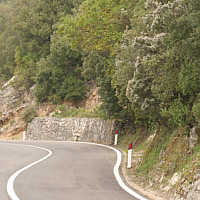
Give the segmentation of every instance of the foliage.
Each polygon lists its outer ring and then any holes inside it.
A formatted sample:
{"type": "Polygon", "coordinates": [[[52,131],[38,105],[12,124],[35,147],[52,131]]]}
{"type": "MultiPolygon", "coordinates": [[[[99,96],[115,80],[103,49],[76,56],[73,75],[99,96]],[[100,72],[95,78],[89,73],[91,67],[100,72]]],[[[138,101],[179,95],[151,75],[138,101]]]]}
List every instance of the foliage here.
{"type": "Polygon", "coordinates": [[[34,107],[30,107],[26,109],[23,114],[22,118],[26,123],[26,127],[28,124],[29,123],[36,117],[38,117],[38,114],[35,108],[34,107]]]}
{"type": "MultiPolygon", "coordinates": [[[[165,6],[157,5],[157,16],[151,15],[153,21],[157,20],[156,26],[151,28],[157,32],[162,30],[166,33],[162,43],[162,49],[159,53],[152,56],[151,60],[146,62],[149,70],[152,78],[153,78],[152,91],[157,98],[161,101],[161,108],[168,110],[168,113],[176,125],[190,124],[192,120],[191,113],[192,105],[200,90],[200,68],[198,44],[200,40],[199,33],[200,24],[199,15],[199,11],[188,1],[182,2],[176,1],[173,3],[167,3],[165,6]],[[172,14],[176,11],[176,15],[172,14]]],[[[195,0],[191,2],[197,1],[195,0]]]]}
{"type": "Polygon", "coordinates": [[[49,56],[40,60],[37,65],[37,76],[36,81],[37,85],[35,90],[35,94],[39,102],[45,101],[48,97],[54,103],[58,103],[63,100],[79,100],[84,98],[84,91],[83,82],[80,76],[80,70],[78,69],[81,64],[81,58],[78,52],[72,50],[69,45],[65,37],[61,37],[55,33],[51,40],[52,42],[50,50],[51,52],[49,56]]]}
{"type": "Polygon", "coordinates": [[[123,38],[123,42],[121,46],[117,48],[116,64],[116,68],[113,81],[114,82],[120,104],[122,104],[126,102],[130,102],[133,109],[135,113],[136,119],[143,119],[143,123],[147,119],[151,120],[156,121],[158,117],[158,110],[157,101],[154,96],[151,90],[151,84],[152,80],[148,73],[148,71],[144,65],[145,60],[149,58],[153,54],[157,51],[157,47],[155,44],[161,40],[161,37],[148,37],[144,34],[140,36],[135,36],[135,30],[125,31],[123,38]]]}
{"type": "Polygon", "coordinates": [[[127,119],[137,123],[144,124],[149,127],[161,123],[167,123],[171,126],[193,125],[199,123],[200,65],[199,43],[200,39],[200,13],[199,8],[200,4],[198,0],[161,0],[157,1],[147,0],[117,0],[113,1],[107,0],[69,0],[53,1],[43,0],[14,0],[10,1],[2,0],[0,4],[0,81],[8,80],[14,73],[18,78],[14,84],[18,87],[24,86],[27,90],[36,82],[35,97],[40,102],[50,99],[53,103],[60,103],[64,100],[80,101],[84,99],[84,91],[89,84],[94,82],[100,87],[99,93],[103,102],[101,109],[107,117],[127,119]]]}
{"type": "Polygon", "coordinates": [[[19,38],[13,28],[12,21],[14,17],[15,17],[12,9],[10,3],[5,3],[6,1],[4,3],[0,3],[0,11],[1,9],[0,16],[0,76],[2,80],[2,81],[6,81],[12,77],[16,66],[15,61],[14,54],[15,56],[15,49],[18,44],[19,46],[19,38]]]}
{"type": "Polygon", "coordinates": [[[197,98],[194,102],[192,109],[192,113],[198,123],[200,124],[200,94],[198,94],[197,98]]]}
{"type": "Polygon", "coordinates": [[[97,108],[93,109],[95,110],[90,111],[83,108],[78,108],[80,109],[74,108],[67,109],[65,104],[62,104],[57,107],[58,112],[57,110],[54,114],[54,117],[65,118],[71,118],[75,117],[82,118],[97,118],[106,119],[106,115],[103,113],[101,109],[97,108]],[[59,112],[60,111],[62,112],[59,112]]]}
{"type": "MultiPolygon", "coordinates": [[[[36,64],[41,58],[49,55],[50,51],[51,36],[56,29],[58,25],[60,17],[64,17],[66,13],[71,13],[71,10],[74,6],[72,1],[67,1],[63,0],[59,1],[37,0],[30,0],[32,1],[24,0],[12,0],[12,8],[16,18],[13,19],[14,29],[20,38],[20,44],[16,50],[16,61],[17,67],[15,71],[15,75],[19,75],[21,77],[20,81],[24,81],[27,86],[27,82],[33,82],[36,75],[36,64]]],[[[79,1],[75,1],[76,4],[79,1]]]]}
{"type": "Polygon", "coordinates": [[[90,53],[90,54],[85,57],[84,56],[83,70],[82,74],[86,80],[91,79],[96,79],[97,83],[100,88],[98,92],[101,97],[101,101],[102,99],[103,103],[101,106],[102,111],[110,118],[116,118],[118,117],[120,112],[121,112],[121,108],[118,104],[118,101],[115,95],[115,91],[111,84],[111,80],[112,80],[111,76],[107,71],[107,66],[109,66],[110,60],[107,58],[97,53],[91,52],[90,53]],[[92,71],[92,74],[88,73],[92,71]]]}
{"type": "Polygon", "coordinates": [[[145,5],[148,11],[143,18],[144,22],[143,32],[137,35],[134,29],[125,32],[122,45],[118,47],[116,59],[116,69],[114,78],[114,82],[120,102],[130,101],[131,102],[137,119],[137,115],[144,119],[147,118],[151,121],[157,121],[161,116],[168,118],[175,125],[191,124],[193,120],[191,110],[195,99],[200,90],[200,79],[199,52],[198,48],[199,38],[199,10],[194,7],[199,2],[195,0],[191,1],[177,1],[165,3],[166,4],[151,1],[147,1],[145,5]],[[125,95],[125,88],[126,90],[126,98],[125,95]]]}
{"type": "MultiPolygon", "coordinates": [[[[79,8],[78,12],[73,15],[69,15],[63,19],[63,23],[59,28],[59,32],[65,35],[69,40],[73,48],[80,48],[84,51],[88,52],[93,51],[104,54],[105,56],[109,56],[111,50],[114,44],[120,41],[122,34],[126,27],[130,25],[129,17],[126,8],[131,5],[127,1],[117,0],[113,1],[107,0],[88,0],[83,2],[79,8]]],[[[134,3],[131,1],[132,5],[134,3]]]]}
{"type": "Polygon", "coordinates": [[[130,28],[130,17],[134,14],[131,12],[132,6],[136,4],[136,1],[124,1],[120,0],[114,1],[103,0],[97,1],[88,0],[83,2],[83,4],[79,8],[77,12],[72,15],[68,15],[63,21],[59,28],[59,33],[67,38],[72,49],[75,49],[83,52],[83,64],[82,75],[86,81],[96,80],[98,85],[100,86],[99,95],[100,93],[103,103],[101,109],[106,113],[108,117],[118,117],[121,110],[120,106],[118,105],[118,101],[115,95],[115,90],[112,85],[112,71],[114,67],[114,52],[111,51],[116,43],[120,43],[121,38],[124,30],[130,28]]]}
{"type": "Polygon", "coordinates": [[[19,45],[16,49],[15,60],[17,65],[15,71],[15,75],[19,77],[19,79],[14,79],[16,80],[12,83],[17,87],[15,88],[19,88],[21,86],[22,86],[26,89],[30,88],[33,84],[36,71],[36,62],[38,61],[36,53],[27,52],[22,48],[19,45]]]}

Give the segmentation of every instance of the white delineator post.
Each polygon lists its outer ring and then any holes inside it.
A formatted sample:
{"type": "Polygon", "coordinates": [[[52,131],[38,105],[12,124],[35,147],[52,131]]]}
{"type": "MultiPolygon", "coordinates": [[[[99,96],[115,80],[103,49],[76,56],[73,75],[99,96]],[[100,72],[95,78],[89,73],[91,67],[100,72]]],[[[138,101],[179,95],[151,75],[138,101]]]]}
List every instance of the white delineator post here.
{"type": "Polygon", "coordinates": [[[25,133],[26,133],[24,129],[23,134],[23,140],[25,140],[25,133]]]}
{"type": "Polygon", "coordinates": [[[115,136],[115,140],[114,145],[117,145],[118,135],[118,130],[116,130],[115,136]]]}
{"type": "Polygon", "coordinates": [[[128,157],[127,168],[131,168],[131,164],[132,152],[132,142],[130,142],[128,148],[128,157]]]}

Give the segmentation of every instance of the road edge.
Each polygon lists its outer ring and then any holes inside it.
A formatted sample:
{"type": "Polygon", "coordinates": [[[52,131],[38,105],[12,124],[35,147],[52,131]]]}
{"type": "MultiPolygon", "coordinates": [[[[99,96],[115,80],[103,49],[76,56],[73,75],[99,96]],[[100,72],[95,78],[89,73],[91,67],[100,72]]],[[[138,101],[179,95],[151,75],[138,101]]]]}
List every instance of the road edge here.
{"type": "Polygon", "coordinates": [[[156,192],[146,188],[144,188],[137,184],[129,180],[129,178],[127,174],[126,163],[127,158],[127,154],[121,149],[118,149],[123,153],[124,157],[122,164],[121,168],[122,166],[121,172],[122,170],[122,175],[129,186],[140,193],[140,194],[145,196],[151,199],[156,200],[167,200],[165,199],[164,198],[157,195],[156,192]]]}
{"type": "MultiPolygon", "coordinates": [[[[119,169],[120,169],[121,164],[123,164],[122,160],[122,156],[121,151],[111,146],[106,145],[97,143],[83,142],[79,142],[81,141],[75,143],[79,143],[88,144],[99,146],[105,147],[110,149],[116,152],[117,156],[117,161],[114,167],[113,172],[116,179],[121,188],[125,190],[126,192],[135,197],[139,199],[140,200],[149,200],[145,198],[136,192],[134,191],[129,187],[125,184],[120,175],[119,169]]],[[[66,141],[69,142],[71,141],[66,141]]]]}
{"type": "Polygon", "coordinates": [[[41,147],[30,145],[18,144],[4,143],[0,143],[3,144],[15,145],[28,147],[35,148],[47,151],[49,153],[46,156],[26,166],[20,169],[13,174],[9,179],[7,183],[7,192],[9,196],[12,200],[20,200],[17,196],[14,190],[14,182],[16,178],[20,173],[33,166],[43,161],[52,155],[52,151],[48,149],[41,147]]]}

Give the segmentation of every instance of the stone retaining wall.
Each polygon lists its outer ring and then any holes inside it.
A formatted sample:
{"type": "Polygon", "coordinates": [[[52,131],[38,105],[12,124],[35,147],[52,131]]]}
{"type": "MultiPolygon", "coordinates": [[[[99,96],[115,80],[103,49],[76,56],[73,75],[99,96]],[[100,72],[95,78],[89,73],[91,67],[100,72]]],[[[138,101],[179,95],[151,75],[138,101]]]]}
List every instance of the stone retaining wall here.
{"type": "Polygon", "coordinates": [[[95,119],[81,118],[61,118],[45,117],[41,118],[37,117],[32,122],[28,124],[26,136],[26,140],[49,140],[72,141],[84,141],[100,143],[109,144],[113,144],[116,127],[116,121],[108,120],[95,119]]]}

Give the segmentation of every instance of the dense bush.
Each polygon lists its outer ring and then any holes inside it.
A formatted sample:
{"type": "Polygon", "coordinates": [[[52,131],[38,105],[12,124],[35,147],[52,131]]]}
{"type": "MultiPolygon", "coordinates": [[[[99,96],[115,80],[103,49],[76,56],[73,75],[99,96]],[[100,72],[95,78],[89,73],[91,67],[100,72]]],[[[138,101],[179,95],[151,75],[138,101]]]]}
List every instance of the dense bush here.
{"type": "Polygon", "coordinates": [[[194,116],[191,112],[197,113],[196,110],[198,103],[194,104],[195,101],[198,102],[200,89],[200,65],[198,45],[200,40],[199,31],[200,30],[199,11],[196,7],[198,0],[188,1],[177,1],[169,2],[165,4],[148,0],[145,5],[148,12],[143,16],[144,26],[142,33],[136,34],[134,30],[126,31],[123,37],[123,42],[117,53],[116,60],[115,83],[118,93],[118,99],[125,98],[121,95],[126,93],[126,96],[134,108],[136,116],[138,115],[145,120],[146,116],[150,121],[156,121],[164,117],[169,120],[170,125],[176,125],[181,126],[185,124],[191,125],[194,121],[194,116]],[[128,72],[132,70],[132,75],[128,72]],[[124,81],[125,77],[129,80],[124,81]]]}
{"type": "Polygon", "coordinates": [[[29,123],[36,117],[38,117],[38,114],[35,108],[34,107],[30,107],[26,109],[23,114],[23,117],[22,117],[25,122],[26,122],[26,127],[28,124],[29,123]]]}
{"type": "Polygon", "coordinates": [[[19,77],[16,84],[19,88],[23,85],[28,92],[30,86],[36,83],[35,94],[37,101],[42,102],[49,99],[55,104],[67,100],[79,101],[85,98],[84,93],[88,84],[95,83],[100,87],[99,93],[103,102],[100,109],[109,118],[120,118],[149,126],[163,123],[173,126],[193,125],[199,123],[200,113],[199,109],[200,87],[200,54],[199,50],[200,36],[200,5],[199,0],[161,0],[157,1],[147,0],[118,0],[114,1],[106,0],[96,0],[52,1],[47,4],[45,0],[13,0],[0,2],[0,7],[3,11],[0,15],[0,66],[1,80],[7,79],[13,73],[19,77]]]}

